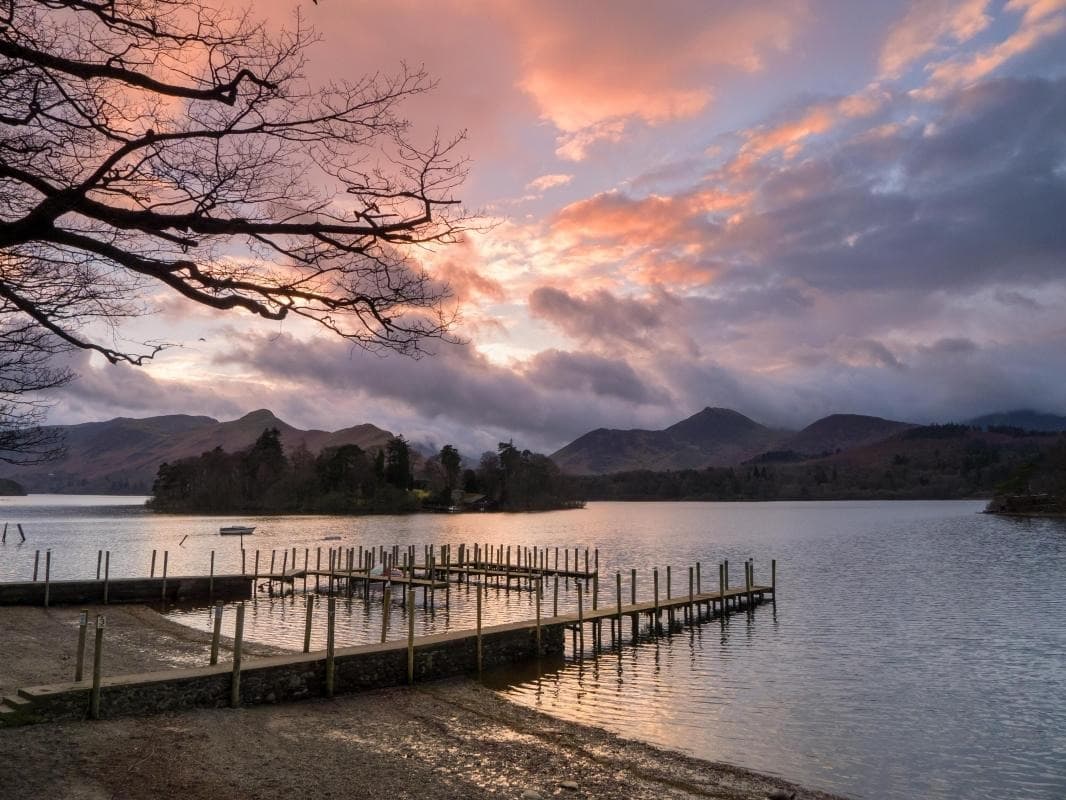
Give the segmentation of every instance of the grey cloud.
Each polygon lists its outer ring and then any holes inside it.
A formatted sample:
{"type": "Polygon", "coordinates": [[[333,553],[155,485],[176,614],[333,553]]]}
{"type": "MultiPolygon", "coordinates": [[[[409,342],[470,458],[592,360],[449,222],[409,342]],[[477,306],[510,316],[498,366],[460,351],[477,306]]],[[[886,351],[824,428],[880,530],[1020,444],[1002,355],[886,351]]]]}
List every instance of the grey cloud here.
{"type": "Polygon", "coordinates": [[[548,350],[537,354],[532,360],[526,375],[535,385],[561,390],[585,390],[602,397],[613,397],[640,404],[665,400],[662,392],[652,391],[626,361],[604,358],[594,354],[548,350]]]}
{"type": "Polygon", "coordinates": [[[633,342],[642,341],[665,326],[663,314],[657,306],[640,300],[620,298],[606,291],[602,290],[585,297],[576,296],[552,287],[540,287],[532,292],[528,299],[531,314],[550,322],[572,337],[583,340],[599,340],[615,338],[633,342]]]}

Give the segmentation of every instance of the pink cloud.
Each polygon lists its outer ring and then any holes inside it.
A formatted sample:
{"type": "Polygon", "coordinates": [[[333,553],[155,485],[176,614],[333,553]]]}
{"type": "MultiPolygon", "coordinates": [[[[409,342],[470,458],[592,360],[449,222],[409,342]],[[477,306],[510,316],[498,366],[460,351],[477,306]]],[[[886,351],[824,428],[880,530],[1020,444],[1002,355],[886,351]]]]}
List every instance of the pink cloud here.
{"type": "Polygon", "coordinates": [[[945,42],[962,43],[968,41],[986,28],[990,21],[987,11],[989,0],[914,0],[903,18],[889,31],[881,51],[880,62],[881,74],[885,77],[897,77],[908,67],[922,57],[940,48],[945,42]]]}
{"type": "Polygon", "coordinates": [[[528,183],[526,188],[536,191],[545,191],[550,189],[568,184],[572,181],[574,175],[566,174],[547,174],[539,177],[528,183]]]}

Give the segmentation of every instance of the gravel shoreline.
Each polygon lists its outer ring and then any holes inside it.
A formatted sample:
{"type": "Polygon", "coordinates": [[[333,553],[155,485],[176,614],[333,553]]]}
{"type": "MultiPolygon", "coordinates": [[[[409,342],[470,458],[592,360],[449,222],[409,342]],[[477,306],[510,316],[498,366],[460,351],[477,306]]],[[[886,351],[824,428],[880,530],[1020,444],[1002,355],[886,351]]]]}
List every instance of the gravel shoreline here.
{"type": "MultiPolygon", "coordinates": [[[[312,795],[316,798],[521,798],[526,797],[759,800],[774,791],[796,792],[797,799],[832,800],[833,796],[728,765],[711,763],[621,738],[600,729],[563,721],[512,703],[474,681],[461,679],[297,703],[239,709],[211,709],[91,722],[58,723],[0,730],[0,786],[4,797],[47,796],[90,800],[181,797],[185,800],[212,800],[312,795]]],[[[76,640],[76,609],[22,609],[0,608],[0,633],[10,643],[0,661],[0,689],[69,679],[76,640]]],[[[165,619],[146,607],[109,607],[107,663],[111,674],[205,663],[208,637],[165,619]],[[122,630],[111,642],[112,624],[122,630]]],[[[260,655],[278,651],[259,648],[260,655]]]]}

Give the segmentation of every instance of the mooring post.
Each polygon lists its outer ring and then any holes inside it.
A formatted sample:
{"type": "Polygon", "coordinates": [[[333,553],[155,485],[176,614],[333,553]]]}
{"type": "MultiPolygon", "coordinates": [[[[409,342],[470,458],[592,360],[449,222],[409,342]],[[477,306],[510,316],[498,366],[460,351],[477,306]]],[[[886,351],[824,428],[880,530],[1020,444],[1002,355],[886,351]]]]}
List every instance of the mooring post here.
{"type": "Polygon", "coordinates": [[[220,602],[213,607],[213,621],[212,636],[210,656],[210,665],[215,666],[218,662],[219,646],[223,608],[223,604],[220,602]]]}
{"type": "Polygon", "coordinates": [[[330,595],[328,599],[327,612],[327,632],[325,674],[325,697],[333,697],[334,693],[335,673],[335,628],[336,596],[330,595]]]}
{"type": "Polygon", "coordinates": [[[307,592],[307,576],[309,557],[309,548],[305,548],[304,556],[303,573],[302,579],[303,583],[303,592],[306,596],[307,592]]]}
{"type": "Polygon", "coordinates": [[[88,619],[89,613],[87,609],[83,609],[80,613],[79,618],[79,631],[76,660],[74,681],[79,682],[83,680],[83,671],[88,619]]]}
{"type": "Polygon", "coordinates": [[[311,594],[306,597],[306,605],[305,624],[303,644],[303,652],[307,654],[310,650],[311,633],[312,631],[313,609],[316,595],[311,594]]]}
{"type": "Polygon", "coordinates": [[[690,566],[688,569],[689,577],[689,599],[687,613],[689,624],[693,624],[694,602],[695,591],[694,590],[694,567],[690,566]]]}
{"type": "Polygon", "coordinates": [[[161,600],[165,605],[167,594],[167,579],[168,557],[168,551],[164,550],[163,560],[162,575],[161,600]]]}
{"type": "Polygon", "coordinates": [[[578,614],[578,626],[579,652],[579,658],[583,659],[584,648],[583,629],[584,625],[582,584],[576,581],[578,614]]]}
{"type": "Polygon", "coordinates": [[[617,613],[617,641],[619,646],[621,645],[622,633],[621,635],[622,615],[622,581],[620,572],[616,572],[616,591],[617,613]]]}
{"type": "Polygon", "coordinates": [[[776,602],[776,559],[772,559],[771,564],[771,583],[772,597],[774,602],[776,602]]]}
{"type": "MultiPolygon", "coordinates": [[[[415,625],[415,589],[408,589],[407,595],[408,617],[407,660],[407,666],[408,684],[414,684],[415,666],[414,635],[415,625]]],[[[480,636],[480,625],[479,627],[479,638],[480,636]]]]}
{"type": "Polygon", "coordinates": [[[16,523],[17,529],[20,535],[20,543],[24,543],[26,541],[26,537],[24,533],[23,528],[21,523],[16,523]]]}
{"type": "Polygon", "coordinates": [[[240,549],[241,557],[241,575],[244,576],[246,575],[246,551],[243,545],[240,549]]]}
{"type": "Polygon", "coordinates": [[[653,594],[654,598],[653,613],[653,630],[657,635],[659,632],[659,617],[660,613],[659,606],[659,577],[658,568],[653,568],[653,594]]]}
{"type": "Polygon", "coordinates": [[[0,543],[6,544],[6,537],[9,523],[5,522],[3,529],[2,536],[0,536],[0,543]]]}
{"type": "Polygon", "coordinates": [[[150,574],[150,578],[154,578],[155,565],[156,565],[157,550],[153,548],[151,557],[150,574]]]}
{"type": "Polygon", "coordinates": [[[721,619],[724,620],[726,610],[725,597],[727,583],[725,575],[725,571],[724,562],[719,562],[719,610],[721,619]]]}
{"type": "Polygon", "coordinates": [[[38,578],[39,563],[40,557],[40,549],[35,550],[35,554],[33,572],[33,582],[37,582],[38,578]]]}
{"type": "Polygon", "coordinates": [[[553,603],[553,617],[557,617],[558,615],[559,584],[559,577],[557,573],[554,576],[553,603]]]}
{"type": "Polygon", "coordinates": [[[483,654],[482,631],[482,620],[483,586],[480,582],[477,584],[476,601],[476,651],[477,669],[479,678],[482,672],[483,654]]]}
{"type": "Polygon", "coordinates": [[[536,652],[539,659],[542,651],[541,646],[541,582],[538,578],[535,583],[535,602],[536,634],[536,652]]]}
{"type": "Polygon", "coordinates": [[[106,551],[105,554],[103,592],[103,601],[104,605],[107,605],[109,601],[109,575],[110,555],[110,551],[106,551]]]}
{"type": "Polygon", "coordinates": [[[391,606],[391,585],[386,584],[383,593],[382,623],[381,636],[381,643],[385,643],[387,639],[391,606]]]}
{"type": "Polygon", "coordinates": [[[215,551],[211,549],[210,555],[209,578],[209,601],[213,600],[214,566],[215,568],[215,551]]]}
{"type": "Polygon", "coordinates": [[[725,591],[728,592],[729,584],[729,562],[726,558],[723,563],[724,567],[724,581],[725,591]]]}
{"type": "Polygon", "coordinates": [[[96,622],[93,663],[92,686],[90,696],[90,718],[96,720],[100,718],[101,686],[102,672],[103,638],[106,619],[105,615],[97,615],[96,622]]]}
{"type": "Polygon", "coordinates": [[[98,554],[96,574],[96,580],[101,580],[101,570],[103,554],[103,550],[98,550],[98,554]]]}
{"type": "Polygon", "coordinates": [[[44,606],[48,608],[50,599],[50,575],[51,549],[46,550],[45,563],[45,576],[44,599],[44,606]]]}
{"type": "Polygon", "coordinates": [[[231,686],[230,697],[230,706],[235,708],[240,706],[241,702],[240,683],[242,655],[242,645],[245,614],[245,605],[242,601],[237,607],[236,614],[233,653],[231,686]]]}

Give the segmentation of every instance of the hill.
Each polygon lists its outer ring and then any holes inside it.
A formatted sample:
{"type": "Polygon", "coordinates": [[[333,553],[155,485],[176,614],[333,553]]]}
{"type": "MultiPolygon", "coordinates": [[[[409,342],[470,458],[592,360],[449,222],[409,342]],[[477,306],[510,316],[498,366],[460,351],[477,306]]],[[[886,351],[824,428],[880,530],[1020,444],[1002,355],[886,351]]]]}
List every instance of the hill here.
{"type": "Polygon", "coordinates": [[[736,464],[774,447],[789,434],[762,425],[733,410],[709,407],[663,430],[621,430],[600,428],[585,434],[554,453],[551,458],[565,472],[573,474],[602,474],[636,469],[665,470],[736,464]]]}
{"type": "Polygon", "coordinates": [[[888,438],[904,430],[917,427],[910,423],[888,420],[877,417],[853,414],[834,414],[818,420],[805,428],[784,442],[781,449],[809,457],[818,457],[874,443],[888,438]]]}
{"type": "Polygon", "coordinates": [[[290,453],[302,445],[314,454],[326,447],[355,444],[368,451],[383,448],[392,434],[371,424],[363,424],[332,432],[296,429],[263,408],[235,420],[223,422],[204,416],[173,415],[136,419],[119,417],[108,421],[54,427],[63,434],[66,452],[62,459],[48,464],[18,468],[12,466],[4,477],[16,480],[31,493],[115,493],[148,494],[160,464],[199,454],[220,447],[231,453],[250,446],[265,429],[274,427],[279,430],[286,451],[290,453]]]}

